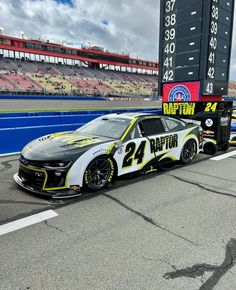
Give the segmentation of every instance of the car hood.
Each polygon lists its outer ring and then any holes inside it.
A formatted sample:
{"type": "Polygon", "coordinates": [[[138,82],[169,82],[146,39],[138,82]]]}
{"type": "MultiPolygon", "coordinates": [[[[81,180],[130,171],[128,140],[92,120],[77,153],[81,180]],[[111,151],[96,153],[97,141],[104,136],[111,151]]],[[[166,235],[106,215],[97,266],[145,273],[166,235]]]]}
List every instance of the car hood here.
{"type": "Polygon", "coordinates": [[[62,132],[48,135],[34,140],[25,146],[22,152],[23,157],[27,159],[36,161],[41,160],[48,160],[46,161],[55,160],[72,160],[77,158],[83,153],[92,147],[99,144],[114,140],[109,138],[103,137],[92,136],[86,135],[80,135],[74,132],[62,132]]]}

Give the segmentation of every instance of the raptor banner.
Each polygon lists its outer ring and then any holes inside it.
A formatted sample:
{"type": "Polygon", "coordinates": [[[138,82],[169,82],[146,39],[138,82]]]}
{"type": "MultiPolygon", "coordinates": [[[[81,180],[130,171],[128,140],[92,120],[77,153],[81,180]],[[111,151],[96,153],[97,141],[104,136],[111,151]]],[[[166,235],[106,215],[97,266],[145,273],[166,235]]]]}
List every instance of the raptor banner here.
{"type": "Polygon", "coordinates": [[[212,143],[216,146],[220,148],[226,148],[230,137],[230,129],[232,110],[232,102],[167,102],[162,104],[163,114],[165,115],[174,116],[182,118],[191,119],[201,121],[201,125],[204,133],[205,144],[212,143]]]}
{"type": "Polygon", "coordinates": [[[209,113],[214,113],[224,107],[225,106],[222,107],[223,102],[167,102],[163,102],[162,106],[164,115],[178,116],[182,117],[189,116],[195,116],[196,114],[209,113]]]}

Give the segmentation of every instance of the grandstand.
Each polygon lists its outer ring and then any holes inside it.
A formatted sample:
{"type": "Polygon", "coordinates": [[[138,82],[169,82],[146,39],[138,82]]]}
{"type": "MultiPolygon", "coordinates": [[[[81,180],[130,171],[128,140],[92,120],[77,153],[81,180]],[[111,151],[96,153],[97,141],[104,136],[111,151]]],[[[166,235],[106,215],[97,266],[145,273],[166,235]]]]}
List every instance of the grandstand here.
{"type": "Polygon", "coordinates": [[[49,43],[45,43],[35,40],[30,40],[14,38],[9,36],[0,35],[0,93],[9,94],[18,94],[71,95],[77,95],[113,97],[133,97],[150,98],[156,95],[157,91],[157,85],[158,64],[155,62],[131,58],[126,55],[122,55],[102,50],[97,50],[92,47],[87,49],[75,49],[60,45],[49,43]]]}
{"type": "MultiPolygon", "coordinates": [[[[127,55],[113,53],[103,50],[98,50],[91,48],[76,49],[48,42],[15,38],[8,36],[0,35],[0,93],[5,94],[61,95],[119,97],[148,98],[157,97],[158,83],[158,63],[156,62],[132,58],[127,55]]],[[[229,84],[229,91],[228,95],[231,97],[236,97],[236,83],[232,81],[229,84]]]]}
{"type": "Polygon", "coordinates": [[[28,93],[54,95],[83,95],[114,96],[129,96],[152,97],[157,90],[157,77],[145,75],[140,76],[133,76],[132,73],[122,72],[111,72],[106,70],[102,70],[83,67],[75,67],[66,65],[47,63],[30,62],[27,60],[14,60],[6,58],[2,58],[0,62],[0,93],[17,93],[26,94],[28,93]]]}

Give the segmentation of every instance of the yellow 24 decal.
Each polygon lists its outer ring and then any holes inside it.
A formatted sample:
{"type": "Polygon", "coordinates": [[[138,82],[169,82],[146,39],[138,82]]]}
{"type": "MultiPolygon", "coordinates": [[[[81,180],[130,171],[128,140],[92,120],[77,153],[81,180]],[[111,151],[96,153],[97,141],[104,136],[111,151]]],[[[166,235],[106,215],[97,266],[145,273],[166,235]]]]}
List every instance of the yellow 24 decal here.
{"type": "Polygon", "coordinates": [[[219,104],[217,102],[211,103],[213,102],[208,102],[206,105],[206,107],[204,111],[207,112],[215,112],[217,108],[217,104],[219,104]]]}

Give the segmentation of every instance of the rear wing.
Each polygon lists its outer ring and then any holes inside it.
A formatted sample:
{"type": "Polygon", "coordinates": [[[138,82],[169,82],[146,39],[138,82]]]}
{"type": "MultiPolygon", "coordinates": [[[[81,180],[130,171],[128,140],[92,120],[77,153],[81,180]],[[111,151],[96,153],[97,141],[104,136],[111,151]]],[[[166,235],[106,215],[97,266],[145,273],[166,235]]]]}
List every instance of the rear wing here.
{"type": "Polygon", "coordinates": [[[201,121],[190,119],[186,119],[180,118],[180,120],[188,124],[195,124],[199,126],[201,126],[201,121]]]}

